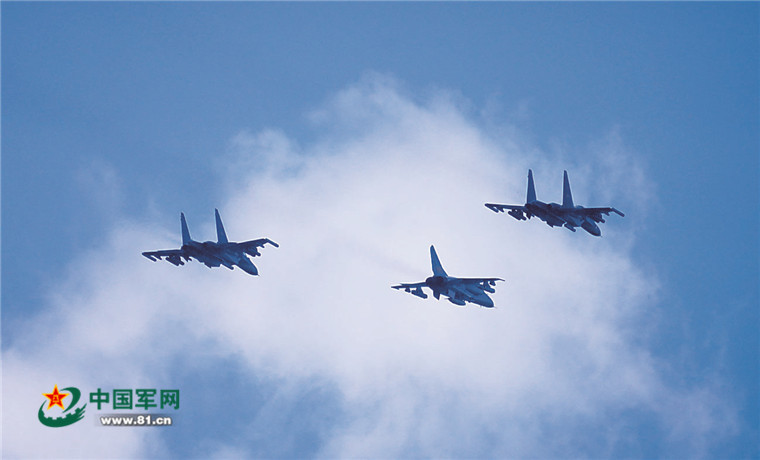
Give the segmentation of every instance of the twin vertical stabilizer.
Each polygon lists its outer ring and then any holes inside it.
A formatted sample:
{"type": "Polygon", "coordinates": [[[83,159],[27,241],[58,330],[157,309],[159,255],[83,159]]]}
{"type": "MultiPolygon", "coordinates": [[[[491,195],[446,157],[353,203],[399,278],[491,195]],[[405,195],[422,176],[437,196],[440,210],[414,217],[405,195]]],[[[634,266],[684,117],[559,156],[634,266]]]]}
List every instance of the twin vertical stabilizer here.
{"type": "MultiPolygon", "coordinates": [[[[563,186],[563,197],[562,206],[565,207],[573,208],[574,206],[573,200],[568,177],[567,170],[564,171],[563,186]]],[[[532,170],[529,168],[528,175],[528,183],[526,203],[531,203],[537,201],[532,170]]]]}
{"type": "Polygon", "coordinates": [[[181,213],[181,222],[182,240],[182,244],[183,246],[188,244],[192,241],[187,224],[184,213],[181,213]]]}
{"type": "Polygon", "coordinates": [[[565,169],[564,173],[563,184],[563,199],[562,206],[569,208],[574,208],[574,205],[570,187],[567,171],[565,169]]]}
{"type": "Polygon", "coordinates": [[[216,224],[218,243],[222,244],[224,243],[228,243],[228,239],[226,235],[218,209],[215,209],[215,214],[216,224]]]}
{"type": "Polygon", "coordinates": [[[528,187],[527,192],[526,203],[531,203],[537,201],[532,171],[533,170],[529,169],[528,176],[528,187]]]}
{"type": "MultiPolygon", "coordinates": [[[[228,243],[228,239],[219,213],[218,209],[215,209],[216,227],[217,233],[218,243],[228,243]]],[[[184,213],[181,213],[181,220],[182,242],[183,245],[186,245],[192,241],[184,213]]]]}

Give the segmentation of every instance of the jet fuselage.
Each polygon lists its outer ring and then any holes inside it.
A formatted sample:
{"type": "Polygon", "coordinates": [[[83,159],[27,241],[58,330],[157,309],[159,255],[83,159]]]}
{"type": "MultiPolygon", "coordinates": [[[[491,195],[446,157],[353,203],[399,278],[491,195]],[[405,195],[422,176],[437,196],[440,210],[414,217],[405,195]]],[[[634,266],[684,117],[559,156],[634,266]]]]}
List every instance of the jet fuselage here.
{"type": "Polygon", "coordinates": [[[574,232],[577,227],[581,227],[590,234],[597,237],[601,236],[601,231],[597,224],[605,222],[603,215],[609,215],[610,211],[624,217],[623,213],[612,207],[592,207],[588,208],[574,205],[567,172],[564,170],[563,185],[563,197],[562,204],[554,203],[547,203],[537,200],[532,171],[528,170],[528,186],[525,205],[506,205],[486,202],[485,206],[495,212],[506,212],[516,220],[527,220],[534,216],[545,222],[551,227],[562,226],[574,232]]]}
{"type": "MultiPolygon", "coordinates": [[[[429,277],[425,280],[425,284],[432,289],[435,297],[438,298],[442,295],[446,296],[450,302],[460,306],[464,306],[466,301],[472,302],[487,308],[493,308],[494,304],[492,299],[476,285],[469,286],[460,279],[454,277],[442,276],[437,275],[429,277]]],[[[488,289],[491,293],[496,291],[485,283],[483,289],[488,289]]]]}
{"type": "Polygon", "coordinates": [[[529,212],[528,219],[532,214],[545,222],[551,227],[558,226],[563,226],[574,232],[576,227],[581,227],[593,236],[601,236],[601,231],[596,223],[592,218],[573,211],[583,209],[582,206],[567,207],[557,203],[544,203],[540,201],[536,201],[525,204],[525,208],[529,212]]]}
{"type": "Polygon", "coordinates": [[[252,275],[258,275],[258,270],[242,250],[236,248],[234,243],[219,243],[211,241],[202,242],[194,241],[190,241],[185,244],[182,247],[187,253],[209,267],[218,267],[222,265],[231,270],[236,265],[246,272],[252,275]]]}

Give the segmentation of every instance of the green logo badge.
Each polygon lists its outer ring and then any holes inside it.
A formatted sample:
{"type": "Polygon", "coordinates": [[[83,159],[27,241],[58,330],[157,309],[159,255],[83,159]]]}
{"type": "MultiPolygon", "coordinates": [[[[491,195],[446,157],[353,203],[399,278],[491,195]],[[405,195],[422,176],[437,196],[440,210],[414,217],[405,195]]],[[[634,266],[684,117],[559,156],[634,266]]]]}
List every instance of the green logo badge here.
{"type": "Polygon", "coordinates": [[[70,425],[82,419],[84,415],[86,404],[81,407],[77,408],[72,412],[69,412],[75,408],[80,399],[81,395],[80,390],[74,387],[63,388],[61,393],[56,384],[52,393],[43,394],[48,400],[46,409],[45,406],[46,402],[43,402],[38,412],[39,421],[43,424],[50,427],[62,427],[70,425]],[[62,411],[64,415],[56,417],[49,417],[44,414],[52,408],[57,405],[62,411]],[[64,406],[63,400],[71,395],[71,400],[67,407],[64,406]]]}

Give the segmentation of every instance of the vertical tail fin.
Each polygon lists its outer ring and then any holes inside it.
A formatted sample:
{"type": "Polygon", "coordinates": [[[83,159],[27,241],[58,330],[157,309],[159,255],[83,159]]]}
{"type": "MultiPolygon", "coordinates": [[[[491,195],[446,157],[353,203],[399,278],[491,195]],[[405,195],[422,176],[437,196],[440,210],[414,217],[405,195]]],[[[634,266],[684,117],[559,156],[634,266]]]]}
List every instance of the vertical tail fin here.
{"type": "Polygon", "coordinates": [[[563,199],[562,206],[571,208],[575,206],[574,205],[571,191],[568,176],[566,169],[564,172],[563,185],[563,199]]]}
{"type": "Polygon", "coordinates": [[[181,222],[182,242],[183,246],[187,244],[191,241],[192,241],[186,221],[184,213],[181,213],[181,222]]]}
{"type": "Polygon", "coordinates": [[[530,203],[536,201],[536,195],[532,171],[533,170],[529,169],[528,176],[528,185],[527,192],[526,203],[530,203]]]}
{"type": "Polygon", "coordinates": [[[215,209],[215,214],[216,224],[218,243],[228,243],[228,241],[222,222],[218,209],[215,209]]]}
{"type": "Polygon", "coordinates": [[[430,249],[431,259],[433,274],[436,276],[447,276],[447,275],[442,266],[433,245],[431,245],[430,249]]]}

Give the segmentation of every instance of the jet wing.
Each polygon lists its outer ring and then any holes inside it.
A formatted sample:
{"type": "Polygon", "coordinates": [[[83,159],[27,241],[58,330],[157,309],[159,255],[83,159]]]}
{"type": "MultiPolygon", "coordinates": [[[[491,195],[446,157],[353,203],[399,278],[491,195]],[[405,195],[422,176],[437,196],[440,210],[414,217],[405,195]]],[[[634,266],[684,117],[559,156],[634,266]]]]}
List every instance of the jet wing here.
{"type": "Polygon", "coordinates": [[[480,284],[484,282],[494,286],[496,281],[504,281],[504,279],[498,278],[456,278],[456,280],[462,281],[468,284],[480,284]]]}
{"type": "Polygon", "coordinates": [[[612,212],[614,212],[622,217],[626,216],[622,212],[612,207],[603,207],[599,208],[582,208],[581,211],[583,213],[592,214],[599,213],[603,214],[608,215],[612,212]]]}
{"type": "Polygon", "coordinates": [[[423,299],[429,297],[423,292],[422,287],[428,286],[423,281],[418,283],[402,283],[398,285],[392,286],[391,287],[398,290],[402,289],[406,292],[408,292],[416,296],[423,298],[423,299]]]}
{"type": "MultiPolygon", "coordinates": [[[[495,287],[497,281],[505,281],[500,278],[456,278],[456,280],[462,283],[465,287],[472,288],[476,288],[486,292],[495,293],[495,287]]],[[[454,286],[455,290],[457,288],[454,286]]]]}
{"type": "Polygon", "coordinates": [[[267,244],[270,244],[275,247],[279,247],[279,244],[267,238],[261,238],[261,239],[246,241],[245,242],[235,243],[236,247],[254,257],[261,255],[257,248],[263,247],[267,244]]]}
{"type": "Polygon", "coordinates": [[[422,282],[418,282],[420,283],[402,283],[398,285],[392,286],[390,286],[394,289],[406,289],[404,290],[411,289],[421,287],[425,287],[426,283],[422,282]]]}
{"type": "Polygon", "coordinates": [[[184,265],[183,259],[188,262],[192,258],[181,249],[172,249],[170,250],[160,250],[156,251],[144,252],[141,254],[152,261],[162,260],[162,256],[169,262],[175,265],[175,266],[184,265]]]}
{"type": "Polygon", "coordinates": [[[509,215],[510,215],[518,220],[526,220],[525,214],[529,219],[532,215],[531,213],[525,206],[517,205],[510,205],[490,203],[485,203],[486,207],[497,213],[507,211],[509,215]]]}
{"type": "Polygon", "coordinates": [[[601,214],[608,215],[612,212],[614,212],[622,217],[626,216],[622,212],[612,207],[600,207],[596,208],[576,208],[571,212],[584,216],[589,217],[597,222],[604,222],[601,214]]]}
{"type": "Polygon", "coordinates": [[[485,203],[485,206],[497,213],[499,212],[503,212],[506,210],[522,211],[526,211],[525,206],[519,205],[510,205],[490,203],[485,203]]]}

